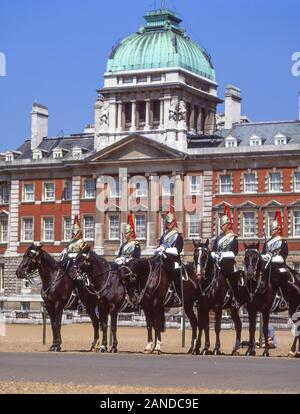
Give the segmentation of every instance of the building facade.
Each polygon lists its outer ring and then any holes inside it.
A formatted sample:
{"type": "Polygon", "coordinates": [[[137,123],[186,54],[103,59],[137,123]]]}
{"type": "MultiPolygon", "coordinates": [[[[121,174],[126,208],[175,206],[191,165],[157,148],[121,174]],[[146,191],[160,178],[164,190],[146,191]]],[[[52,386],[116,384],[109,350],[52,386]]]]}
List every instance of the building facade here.
{"type": "Polygon", "coordinates": [[[0,156],[0,307],[5,308],[14,307],[15,303],[28,304],[39,293],[16,278],[15,270],[27,248],[33,243],[42,243],[47,251],[58,256],[70,239],[72,224],[75,214],[80,216],[85,238],[97,252],[112,260],[117,253],[129,210],[134,212],[137,236],[141,243],[143,256],[151,255],[163,230],[164,217],[171,202],[175,207],[178,225],[185,239],[184,254],[186,260],[190,260],[193,250],[193,239],[213,239],[218,232],[220,217],[223,213],[225,204],[231,208],[234,219],[234,230],[239,236],[241,253],[244,243],[268,237],[270,223],[278,209],[282,212],[284,221],[284,236],[288,238],[290,249],[290,263],[296,266],[300,263],[300,120],[256,123],[241,115],[241,90],[230,84],[225,93],[225,115],[217,115],[217,105],[223,102],[218,96],[215,71],[209,54],[190,39],[180,25],[181,19],[173,12],[162,9],[147,13],[145,25],[136,33],[123,40],[113,48],[104,77],[104,86],[98,92],[95,104],[95,125],[87,126],[83,132],[59,138],[48,137],[48,107],[38,104],[33,104],[31,139],[26,141],[16,150],[8,150],[0,156]]]}

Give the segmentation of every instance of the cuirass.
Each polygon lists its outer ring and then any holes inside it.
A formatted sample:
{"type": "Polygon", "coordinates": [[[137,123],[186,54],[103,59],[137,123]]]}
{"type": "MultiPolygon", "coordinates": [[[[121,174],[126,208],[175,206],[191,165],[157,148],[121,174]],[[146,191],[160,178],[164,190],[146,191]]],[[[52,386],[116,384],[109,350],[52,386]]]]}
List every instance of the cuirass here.
{"type": "Polygon", "coordinates": [[[168,245],[173,246],[177,240],[178,234],[177,230],[173,230],[169,232],[164,234],[163,239],[163,243],[166,244],[170,244],[168,245]]]}
{"type": "Polygon", "coordinates": [[[221,236],[218,242],[218,251],[229,251],[232,243],[234,239],[234,235],[231,233],[228,234],[224,236],[221,236]]]}

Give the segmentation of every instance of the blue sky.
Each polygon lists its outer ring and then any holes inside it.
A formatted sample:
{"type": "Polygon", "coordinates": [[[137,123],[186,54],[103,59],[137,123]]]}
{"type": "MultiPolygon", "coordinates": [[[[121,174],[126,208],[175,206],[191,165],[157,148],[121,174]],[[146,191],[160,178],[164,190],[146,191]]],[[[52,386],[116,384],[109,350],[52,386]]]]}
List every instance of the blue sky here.
{"type": "MultiPolygon", "coordinates": [[[[107,59],[114,44],[137,29],[142,22],[144,13],[160,4],[160,0],[84,0],[0,0],[0,52],[5,53],[7,61],[7,77],[0,77],[0,150],[17,148],[24,140],[30,137],[31,104],[35,101],[49,106],[49,135],[56,136],[63,130],[64,134],[81,132],[85,124],[93,123],[93,109],[97,89],[101,87],[107,59]]],[[[223,97],[226,85],[231,83],[241,87],[243,99],[242,112],[255,121],[296,119],[298,115],[298,91],[300,87],[300,78],[291,75],[292,54],[300,50],[300,0],[167,0],[168,6],[179,14],[184,20],[182,26],[186,28],[190,36],[210,52],[216,71],[220,97],[223,97]]]]}

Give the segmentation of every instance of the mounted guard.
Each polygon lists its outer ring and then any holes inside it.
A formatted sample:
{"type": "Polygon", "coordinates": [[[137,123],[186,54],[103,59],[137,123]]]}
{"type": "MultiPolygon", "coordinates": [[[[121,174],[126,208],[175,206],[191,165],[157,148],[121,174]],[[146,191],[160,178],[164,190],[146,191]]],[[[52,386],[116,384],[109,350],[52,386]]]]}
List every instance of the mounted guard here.
{"type": "Polygon", "coordinates": [[[240,271],[237,269],[235,260],[238,253],[239,248],[237,235],[234,234],[232,229],[233,223],[229,207],[225,205],[224,210],[224,214],[221,219],[221,233],[215,240],[212,251],[212,256],[214,261],[218,268],[221,268],[231,288],[233,295],[233,306],[239,309],[240,305],[238,299],[238,286],[240,278],[240,271]]]}
{"type": "Polygon", "coordinates": [[[177,227],[177,222],[174,210],[171,205],[166,217],[166,229],[161,238],[159,243],[159,247],[155,250],[154,255],[160,256],[166,253],[171,259],[171,271],[172,275],[173,283],[175,287],[174,298],[174,306],[182,306],[182,273],[181,275],[182,266],[181,259],[180,255],[183,249],[183,239],[182,234],[179,233],[177,227]]]}
{"type": "Polygon", "coordinates": [[[72,230],[72,238],[70,242],[66,247],[61,254],[60,260],[60,264],[63,269],[67,272],[73,264],[76,259],[78,254],[88,247],[88,243],[84,240],[79,218],[77,214],[74,219],[72,230]]]}

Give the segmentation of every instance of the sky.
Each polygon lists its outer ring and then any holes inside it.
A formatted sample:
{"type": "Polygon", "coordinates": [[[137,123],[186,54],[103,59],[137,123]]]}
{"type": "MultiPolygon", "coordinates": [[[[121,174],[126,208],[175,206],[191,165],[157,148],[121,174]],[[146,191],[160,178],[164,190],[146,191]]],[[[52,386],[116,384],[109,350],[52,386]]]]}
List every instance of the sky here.
{"type": "MultiPolygon", "coordinates": [[[[32,103],[36,102],[49,106],[49,137],[81,132],[86,124],[94,123],[94,103],[97,95],[96,90],[102,87],[107,60],[113,46],[119,41],[137,30],[143,22],[145,12],[160,6],[161,0],[0,0],[0,52],[6,56],[6,76],[0,76],[0,151],[17,148],[30,136],[32,103]]],[[[223,98],[226,85],[233,84],[239,87],[242,93],[242,113],[254,121],[285,120],[298,120],[298,92],[300,88],[300,78],[292,75],[292,55],[300,50],[300,0],[166,0],[168,8],[177,12],[183,20],[182,27],[186,28],[190,37],[210,52],[216,72],[219,96],[223,98]]],[[[221,113],[223,109],[221,104],[218,109],[221,113]]]]}

